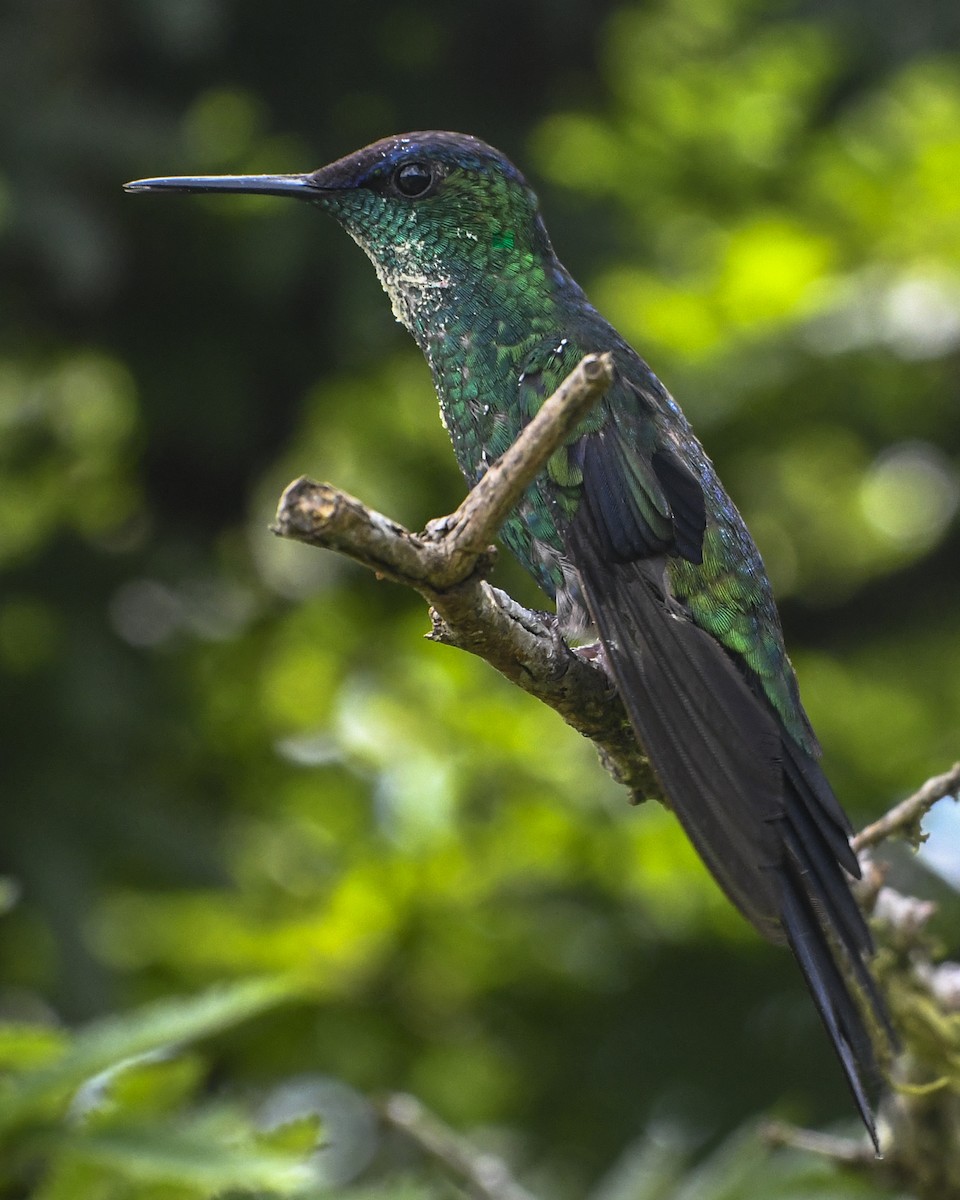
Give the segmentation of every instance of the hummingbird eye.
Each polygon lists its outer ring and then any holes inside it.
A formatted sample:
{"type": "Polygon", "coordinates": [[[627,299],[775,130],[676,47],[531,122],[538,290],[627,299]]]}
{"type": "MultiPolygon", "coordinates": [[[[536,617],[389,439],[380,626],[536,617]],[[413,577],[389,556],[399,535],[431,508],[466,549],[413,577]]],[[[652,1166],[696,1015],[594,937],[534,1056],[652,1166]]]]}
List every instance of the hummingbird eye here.
{"type": "Polygon", "coordinates": [[[400,194],[408,198],[417,198],[425,195],[431,188],[435,181],[435,175],[432,169],[425,163],[417,161],[405,163],[397,168],[393,177],[393,182],[396,189],[400,194]]]}

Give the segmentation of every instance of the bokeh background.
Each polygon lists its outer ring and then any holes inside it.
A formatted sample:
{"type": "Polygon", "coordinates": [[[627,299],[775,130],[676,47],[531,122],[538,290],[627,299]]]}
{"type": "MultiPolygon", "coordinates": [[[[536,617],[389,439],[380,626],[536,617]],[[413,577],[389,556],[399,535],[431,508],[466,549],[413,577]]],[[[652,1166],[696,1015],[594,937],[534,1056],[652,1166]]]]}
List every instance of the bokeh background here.
{"type": "MultiPolygon", "coordinates": [[[[175,1147],[242,1145],[322,1110],[329,1147],[312,1163],[330,1186],[407,1197],[456,1195],[440,1169],[377,1130],[363,1099],[405,1089],[478,1145],[503,1152],[533,1192],[558,1197],[876,1195],[820,1163],[761,1149],[750,1124],[763,1114],[854,1130],[848,1097],[790,957],[763,944],[724,902],[665,810],[630,807],[581,739],[478,661],[421,640],[428,624],[419,600],[331,555],[280,542],[267,531],[282,486],[301,472],[332,481],[416,529],[463,496],[425,368],[357,248],[321,214],[279,199],[125,196],[124,180],[155,174],[308,170],[390,132],[439,127],[476,133],[507,151],[537,187],[559,256],[681,400],[762,547],[829,775],[859,825],[957,758],[960,703],[960,10],[953,0],[758,4],[749,0],[357,1],[349,5],[210,0],[9,0],[0,12],[0,847],[5,873],[0,939],[0,1066],[23,1072],[64,1060],[77,1029],[114,1030],[160,1000],[182,1052],[117,1041],[124,1064],[30,1118],[48,1133],[42,1153],[17,1130],[0,1173],[0,1195],[192,1198],[238,1182],[187,1171],[175,1147]],[[230,1018],[176,1031],[195,1005],[239,994],[230,1018]],[[294,977],[296,996],[275,1006],[270,981],[294,977]]],[[[942,901],[944,948],[956,954],[956,834],[947,816],[930,846],[946,879],[902,860],[911,888],[942,901]]],[[[327,1194],[315,1179],[247,1168],[246,1185],[327,1194]]],[[[494,581],[537,606],[535,590],[504,557],[494,581]]]]}

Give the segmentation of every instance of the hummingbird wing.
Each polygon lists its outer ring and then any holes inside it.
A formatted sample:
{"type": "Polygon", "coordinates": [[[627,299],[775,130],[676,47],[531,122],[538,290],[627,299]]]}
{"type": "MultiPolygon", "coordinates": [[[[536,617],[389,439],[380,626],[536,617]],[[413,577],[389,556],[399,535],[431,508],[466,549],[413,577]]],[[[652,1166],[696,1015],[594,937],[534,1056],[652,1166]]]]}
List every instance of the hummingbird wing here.
{"type": "Polygon", "coordinates": [[[581,440],[566,447],[563,472],[578,494],[575,510],[570,503],[570,485],[558,501],[571,514],[564,528],[564,552],[575,570],[617,686],[666,796],[698,852],[728,897],[767,939],[790,944],[833,1044],[866,1127],[877,1142],[863,1077],[876,1071],[871,1040],[853,992],[863,992],[880,1023],[890,1031],[882,1000],[864,963],[872,941],[843,871],[859,876],[858,862],[848,842],[849,824],[816,759],[817,747],[801,706],[760,559],[735,508],[683,420],[655,392],[621,377],[581,440]],[[744,641],[744,628],[763,644],[781,676],[777,690],[751,664],[764,659],[764,646],[744,641]],[[724,565],[722,557],[750,551],[755,558],[724,565]],[[700,453],[696,468],[687,465],[692,445],[700,453]],[[749,576],[749,587],[737,588],[738,573],[749,576]],[[775,702],[785,695],[786,720],[775,702]]]}

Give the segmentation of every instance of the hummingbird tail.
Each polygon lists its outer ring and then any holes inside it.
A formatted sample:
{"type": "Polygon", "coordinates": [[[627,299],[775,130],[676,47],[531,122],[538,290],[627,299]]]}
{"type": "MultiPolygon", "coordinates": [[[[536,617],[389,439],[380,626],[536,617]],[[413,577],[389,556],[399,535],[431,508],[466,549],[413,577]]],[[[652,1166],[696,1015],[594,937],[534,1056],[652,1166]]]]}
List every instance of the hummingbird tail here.
{"type": "MultiPolygon", "coordinates": [[[[791,859],[791,866],[780,875],[781,919],[788,943],[800,967],[818,1012],[839,1060],[858,1111],[878,1154],[879,1142],[873,1111],[865,1089],[864,1076],[875,1078],[878,1074],[873,1048],[863,1017],[839,966],[829,939],[814,908],[814,902],[806,889],[802,869],[791,859]]],[[[859,977],[867,973],[861,958],[847,957],[859,977]]],[[[885,1013],[882,1008],[878,1014],[886,1025],[885,1013]]],[[[871,978],[870,991],[876,991],[871,978]]]]}
{"type": "Polygon", "coordinates": [[[793,740],[766,699],[754,689],[731,655],[664,593],[664,559],[611,562],[603,556],[602,541],[576,525],[568,531],[568,548],[620,694],[672,809],[720,887],[761,934],[792,949],[841,1064],[860,1115],[876,1147],[877,1134],[864,1080],[877,1076],[873,1044],[857,998],[865,1001],[893,1045],[894,1039],[885,1006],[863,959],[872,952],[871,936],[843,872],[859,875],[857,860],[849,844],[847,821],[815,758],[793,740]]]}

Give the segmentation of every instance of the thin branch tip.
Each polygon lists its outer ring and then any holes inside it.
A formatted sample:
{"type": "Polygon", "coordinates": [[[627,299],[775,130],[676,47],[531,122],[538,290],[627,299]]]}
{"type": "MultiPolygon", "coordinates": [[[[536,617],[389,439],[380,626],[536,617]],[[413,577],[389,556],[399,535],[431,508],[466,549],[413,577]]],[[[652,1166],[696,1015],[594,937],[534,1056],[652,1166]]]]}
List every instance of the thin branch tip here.
{"type": "Polygon", "coordinates": [[[430,1159],[444,1167],[451,1175],[469,1186],[471,1195],[481,1200],[535,1200],[532,1194],[514,1178],[506,1162],[501,1158],[475,1146],[465,1137],[447,1125],[418,1099],[410,1094],[401,1093],[388,1096],[378,1107],[383,1122],[403,1133],[430,1159]]]}
{"type": "Polygon", "coordinates": [[[917,849],[925,838],[921,828],[921,821],[939,800],[949,797],[956,799],[960,796],[960,762],[955,762],[945,773],[930,778],[914,793],[892,808],[880,818],[866,827],[852,839],[853,848],[858,853],[875,846],[895,836],[903,837],[917,849]]]}

